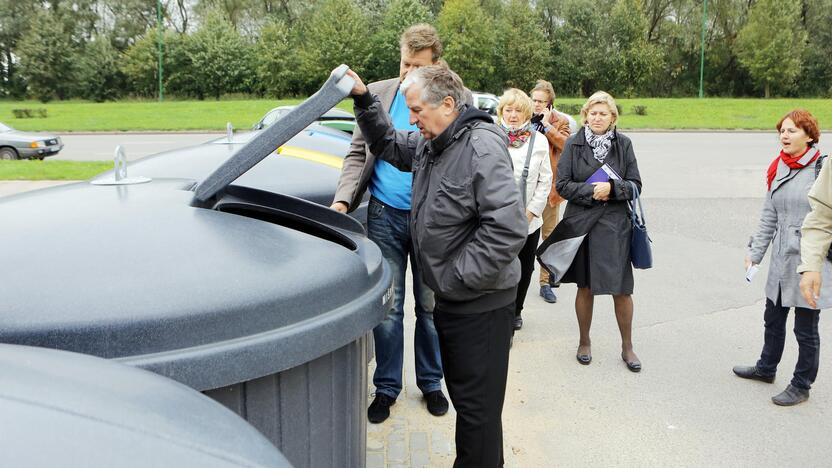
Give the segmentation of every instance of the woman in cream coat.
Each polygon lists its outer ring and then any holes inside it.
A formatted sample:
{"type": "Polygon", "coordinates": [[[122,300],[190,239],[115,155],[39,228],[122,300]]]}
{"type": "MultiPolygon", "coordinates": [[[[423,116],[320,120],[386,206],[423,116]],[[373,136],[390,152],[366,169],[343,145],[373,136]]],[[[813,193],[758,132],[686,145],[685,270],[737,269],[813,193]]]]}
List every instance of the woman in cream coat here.
{"type": "Polygon", "coordinates": [[[549,160],[549,151],[546,138],[537,135],[530,123],[533,107],[531,99],[521,90],[512,88],[505,91],[500,99],[497,111],[500,124],[509,136],[509,153],[513,161],[515,180],[520,187],[525,203],[526,215],[529,222],[528,237],[519,255],[521,266],[521,277],[517,289],[514,329],[519,330],[524,323],[521,315],[526,295],[535,266],[535,253],[540,237],[540,230],[543,223],[542,216],[552,184],[552,170],[549,160]],[[529,161],[527,169],[525,163],[529,161]]]}

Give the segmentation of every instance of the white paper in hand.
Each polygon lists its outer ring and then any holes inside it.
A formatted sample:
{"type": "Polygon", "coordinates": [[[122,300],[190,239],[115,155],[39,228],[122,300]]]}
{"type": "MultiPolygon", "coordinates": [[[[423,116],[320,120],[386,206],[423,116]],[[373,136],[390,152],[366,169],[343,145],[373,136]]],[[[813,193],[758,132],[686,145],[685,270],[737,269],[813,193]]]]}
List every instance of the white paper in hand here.
{"type": "Polygon", "coordinates": [[[754,276],[755,276],[759,269],[759,265],[753,264],[747,269],[746,276],[746,281],[751,282],[754,276]]]}

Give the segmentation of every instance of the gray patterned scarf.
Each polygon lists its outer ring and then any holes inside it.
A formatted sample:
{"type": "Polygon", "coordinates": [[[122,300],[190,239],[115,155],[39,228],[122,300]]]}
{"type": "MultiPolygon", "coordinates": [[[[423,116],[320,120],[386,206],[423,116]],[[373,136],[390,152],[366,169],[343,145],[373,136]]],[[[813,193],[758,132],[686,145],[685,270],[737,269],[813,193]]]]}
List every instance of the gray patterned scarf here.
{"type": "Polygon", "coordinates": [[[613,129],[608,130],[605,134],[597,135],[592,132],[588,126],[584,126],[584,131],[585,139],[591,147],[593,151],[593,155],[596,160],[603,163],[608,153],[611,146],[614,133],[613,129]]]}

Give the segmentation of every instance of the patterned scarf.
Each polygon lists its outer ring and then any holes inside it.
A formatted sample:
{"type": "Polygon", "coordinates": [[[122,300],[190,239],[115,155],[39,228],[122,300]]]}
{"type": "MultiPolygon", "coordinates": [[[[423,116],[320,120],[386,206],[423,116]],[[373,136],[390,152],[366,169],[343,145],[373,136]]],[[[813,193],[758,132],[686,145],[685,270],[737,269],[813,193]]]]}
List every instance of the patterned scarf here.
{"type": "Polygon", "coordinates": [[[585,139],[592,148],[594,158],[599,162],[603,163],[608,153],[611,146],[614,134],[614,130],[612,129],[601,135],[597,135],[591,131],[589,127],[585,125],[584,130],[585,139]]]}
{"type": "Polygon", "coordinates": [[[528,121],[519,128],[515,129],[506,124],[504,120],[501,120],[501,127],[507,132],[509,139],[509,146],[516,148],[520,148],[529,140],[532,131],[530,122],[528,121]]]}

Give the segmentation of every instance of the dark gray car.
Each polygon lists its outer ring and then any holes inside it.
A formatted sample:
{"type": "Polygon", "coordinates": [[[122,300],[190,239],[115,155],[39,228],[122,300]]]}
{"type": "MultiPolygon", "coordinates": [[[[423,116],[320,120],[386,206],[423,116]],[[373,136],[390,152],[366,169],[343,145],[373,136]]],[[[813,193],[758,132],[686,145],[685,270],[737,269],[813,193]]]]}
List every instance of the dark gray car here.
{"type": "Polygon", "coordinates": [[[56,155],[64,146],[60,137],[53,135],[22,132],[0,123],[0,160],[32,159],[36,158],[41,160],[48,156],[56,155]]]}

